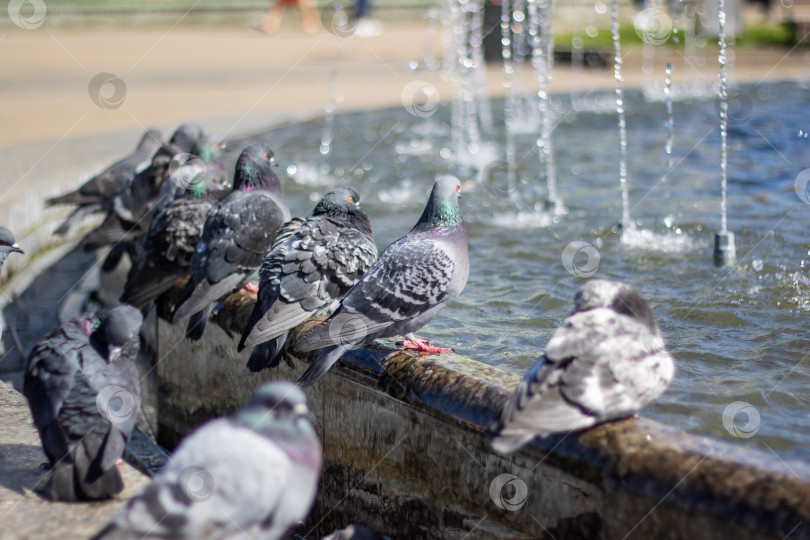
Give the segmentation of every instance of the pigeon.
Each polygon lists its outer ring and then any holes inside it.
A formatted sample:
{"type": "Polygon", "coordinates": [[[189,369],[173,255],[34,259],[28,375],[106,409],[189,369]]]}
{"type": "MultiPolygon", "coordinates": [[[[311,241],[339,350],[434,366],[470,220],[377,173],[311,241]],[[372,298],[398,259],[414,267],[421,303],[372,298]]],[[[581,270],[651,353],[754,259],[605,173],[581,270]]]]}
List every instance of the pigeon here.
{"type": "Polygon", "coordinates": [[[187,327],[187,337],[195,340],[201,338],[208,317],[213,310],[215,302],[246,284],[255,274],[261,264],[262,257],[272,245],[282,225],[290,219],[290,213],[284,200],[282,188],[279,179],[272,170],[273,156],[269,148],[251,145],[242,152],[236,164],[233,191],[210,210],[206,219],[201,237],[192,256],[190,278],[176,304],[171,317],[172,323],[190,317],[187,327]]]}
{"type": "Polygon", "coordinates": [[[123,482],[117,464],[133,429],[140,404],[140,383],[135,360],[139,347],[138,333],[142,322],[141,312],[130,306],[120,306],[94,315],[86,314],[73,319],[47,335],[32,350],[25,373],[23,392],[26,397],[46,455],[52,470],[50,493],[54,500],[72,501],[108,498],[123,490],[123,482]]]}
{"type": "Polygon", "coordinates": [[[353,525],[353,524],[343,529],[337,530],[322,538],[322,540],[391,540],[390,537],[382,535],[363,525],[353,525]]]}
{"type": "Polygon", "coordinates": [[[95,536],[94,540],[132,540],[170,538],[178,540],[254,538],[273,539],[282,538],[290,526],[297,524],[308,515],[316,494],[323,458],[321,446],[314,429],[304,393],[291,382],[272,382],[260,386],[242,409],[231,416],[210,421],[183,440],[163,469],[140,494],[133,498],[108,526],[95,536]]]}
{"type": "Polygon", "coordinates": [[[303,386],[310,385],[322,377],[343,353],[379,338],[405,335],[405,347],[425,352],[438,353],[451,350],[432,346],[428,341],[417,338],[413,333],[428,323],[463,291],[469,275],[467,236],[458,204],[461,186],[458,179],[450,175],[440,177],[435,183],[423,213],[411,231],[388,247],[341,300],[338,308],[329,318],[300,339],[293,348],[297,353],[321,349],[317,357],[297,382],[303,386]]]}
{"type": "Polygon", "coordinates": [[[62,204],[73,204],[78,206],[71,215],[53,232],[58,235],[64,235],[82,218],[87,215],[104,210],[106,205],[112,198],[129,184],[136,175],[146,169],[151,163],[153,156],[161,145],[161,133],[155,129],[149,129],[143,135],[138,145],[133,153],[118,161],[101,172],[88,180],[78,189],[63,195],[45,200],[46,207],[62,204]]]}
{"type": "Polygon", "coordinates": [[[544,354],[529,371],[505,405],[499,422],[491,431],[493,449],[502,454],[511,454],[536,437],[584,429],[605,421],[630,416],[663,393],[675,372],[674,360],[664,346],[662,336],[647,302],[632,286],[616,281],[594,279],[585,283],[575,295],[573,312],[553,334],[547,344],[544,354]]]}
{"type": "Polygon", "coordinates": [[[208,154],[202,147],[210,141],[203,138],[203,132],[197,124],[183,124],[177,129],[168,143],[161,146],[154,155],[149,166],[136,175],[128,184],[113,197],[107,210],[107,216],[101,225],[86,235],[81,244],[86,251],[91,251],[107,245],[114,245],[113,251],[105,263],[105,271],[114,268],[123,253],[127,251],[133,252],[131,242],[140,238],[145,232],[151,220],[151,213],[165,181],[169,176],[169,169],[173,158],[179,155],[187,155],[208,154]]]}
{"type": "Polygon", "coordinates": [[[179,279],[188,273],[194,249],[200,238],[207,214],[213,205],[227,194],[231,187],[226,170],[216,162],[206,166],[201,175],[195,176],[183,193],[155,210],[149,228],[143,238],[133,266],[130,270],[121,301],[143,310],[165,292],[179,279]]]}
{"type": "Polygon", "coordinates": [[[327,192],[308,219],[294,218],[283,226],[270,252],[265,255],[259,272],[260,282],[257,300],[238,347],[239,352],[247,347],[255,347],[247,366],[253,371],[277,366],[281,358],[288,331],[312,316],[329,314],[336,308],[340,299],[362,276],[377,256],[369,218],[359,207],[360,196],[354,189],[343,187],[327,192]]]}
{"type": "MultiPolygon", "coordinates": [[[[24,252],[17,243],[12,232],[7,228],[0,226],[0,268],[1,268],[9,254],[13,252],[24,254],[24,252]]],[[[5,326],[4,320],[2,316],[2,312],[0,312],[0,338],[2,338],[2,333],[5,326]]]]}

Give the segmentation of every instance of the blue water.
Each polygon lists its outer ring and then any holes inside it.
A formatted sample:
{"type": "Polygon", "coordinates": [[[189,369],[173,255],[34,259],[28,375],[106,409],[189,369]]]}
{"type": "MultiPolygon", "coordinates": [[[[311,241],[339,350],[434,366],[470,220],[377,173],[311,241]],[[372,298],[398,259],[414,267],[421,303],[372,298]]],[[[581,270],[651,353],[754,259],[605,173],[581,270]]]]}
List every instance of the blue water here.
{"type": "MultiPolygon", "coordinates": [[[[516,136],[520,183],[517,195],[522,214],[508,198],[501,152],[505,138],[501,117],[499,132],[487,136],[491,144],[472,157],[481,165],[493,161],[483,174],[457,167],[447,156],[451,147],[449,107],[441,106],[433,117],[417,118],[402,108],[337,116],[330,155],[319,153],[320,120],[285,126],[257,136],[274,147],[292,215],[307,214],[321,194],[336,184],[350,184],[360,191],[381,249],[408,231],[418,218],[436,173],[455,172],[464,180],[462,204],[469,234],[471,276],[462,296],[419,334],[454,348],[461,354],[521,375],[540,354],[549,336],[571,310],[573,295],[583,281],[563,267],[563,249],[576,240],[592,245],[572,260],[583,272],[597,265],[585,255],[598,253],[598,276],[630,281],[649,300],[678,366],[676,378],[662,397],[641,413],[694,433],[709,434],[787,457],[809,457],[810,341],[807,330],[810,313],[810,206],[796,195],[793,184],[800,172],[810,167],[810,93],[795,83],[781,83],[739,88],[729,127],[729,230],[736,234],[738,265],[720,270],[712,262],[713,233],[720,227],[720,135],[717,109],[714,101],[675,102],[674,166],[665,182],[666,104],[645,102],[640,93],[627,92],[628,163],[631,215],[639,229],[621,239],[614,231],[621,214],[618,174],[618,142],[615,113],[571,112],[566,95],[555,101],[560,120],[553,133],[560,194],[569,212],[554,219],[529,212],[544,195],[544,183],[532,131],[516,136]],[[728,429],[723,425],[723,412],[736,401],[752,405],[735,416],[728,408],[728,429]]],[[[236,151],[244,141],[233,141],[229,146],[236,151]]]]}

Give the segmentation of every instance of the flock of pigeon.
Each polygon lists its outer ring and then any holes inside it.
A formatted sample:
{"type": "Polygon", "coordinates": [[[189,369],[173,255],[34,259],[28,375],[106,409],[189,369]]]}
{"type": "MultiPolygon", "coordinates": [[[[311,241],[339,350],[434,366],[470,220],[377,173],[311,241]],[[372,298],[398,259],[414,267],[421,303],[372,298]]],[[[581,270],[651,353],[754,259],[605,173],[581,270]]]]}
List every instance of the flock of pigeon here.
{"type": "MultiPolygon", "coordinates": [[[[218,160],[223,146],[193,124],[184,124],[163,144],[157,131],[148,130],[135,151],[68,194],[46,202],[77,207],[56,232],[65,233],[89,213],[105,213],[104,222],[81,241],[87,250],[111,245],[103,268],[112,269],[125,254],[133,260],[120,306],[77,317],[45,336],[30,353],[23,387],[51,469],[50,494],[57,500],[92,500],[110,497],[124,489],[117,467],[140,405],[140,386],[135,361],[143,317],[159,297],[189,275],[171,313],[171,322],[185,322],[188,339],[199,339],[217,302],[243,287],[258,298],[237,349],[254,348],[247,366],[254,371],[277,366],[285,351],[320,351],[296,385],[282,381],[261,385],[238,413],[204,424],[184,440],[154,480],[96,537],[107,539],[154,538],[229,538],[244,531],[262,538],[279,538],[308,515],[316,494],[323,457],[302,387],[317,382],[345,352],[381,337],[404,336],[403,347],[434,354],[448,351],[414,335],[464,290],[469,274],[467,237],[459,207],[461,183],[453,176],[439,177],[415,226],[378,256],[369,219],[359,206],[360,195],[349,186],[329,190],[307,218],[290,218],[270,149],[252,145],[241,152],[232,178],[218,160]],[[330,317],[285,349],[289,331],[315,314],[330,317]]],[[[593,278],[576,293],[574,312],[552,336],[543,354],[508,400],[498,423],[489,429],[491,444],[498,453],[511,454],[536,436],[583,429],[600,422],[629,416],[661,394],[674,375],[674,361],[665,348],[648,304],[631,285],[593,278]]],[[[22,252],[9,230],[0,227],[0,264],[10,252],[22,252]]]]}

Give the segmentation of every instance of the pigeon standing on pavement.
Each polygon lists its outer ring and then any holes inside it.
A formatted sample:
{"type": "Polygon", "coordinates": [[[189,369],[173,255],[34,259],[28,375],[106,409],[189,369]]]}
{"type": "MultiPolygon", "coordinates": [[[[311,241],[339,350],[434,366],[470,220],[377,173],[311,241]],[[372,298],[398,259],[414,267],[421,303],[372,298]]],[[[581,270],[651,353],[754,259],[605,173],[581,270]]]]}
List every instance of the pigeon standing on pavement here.
{"type": "Polygon", "coordinates": [[[636,289],[624,283],[594,278],[585,283],[576,294],[574,311],[554,333],[548,342],[544,354],[530,370],[505,405],[500,421],[493,431],[492,447],[499,453],[508,455],[538,436],[583,429],[605,421],[630,416],[663,393],[675,372],[674,360],[664,346],[662,337],[649,306],[636,289]]]}
{"type": "Polygon", "coordinates": [[[96,536],[96,540],[137,540],[159,538],[170,538],[178,540],[254,538],[271,539],[282,538],[286,531],[307,516],[314,500],[323,459],[321,445],[315,432],[304,393],[291,382],[273,382],[259,387],[244,407],[232,416],[208,422],[183,440],[164,468],[140,494],[96,536]]]}
{"type": "Polygon", "coordinates": [[[45,200],[46,207],[61,204],[73,204],[78,206],[65,221],[55,230],[53,234],[62,235],[67,234],[71,227],[86,215],[104,210],[106,204],[110,202],[114,196],[127,186],[137,174],[146,169],[151,163],[153,156],[161,145],[161,133],[155,129],[150,129],[145,132],[133,153],[120,160],[88,180],[76,190],[62,195],[45,200]]]}
{"type": "Polygon", "coordinates": [[[135,359],[139,346],[138,334],[142,321],[141,312],[130,306],[122,306],[94,315],[83,314],[47,335],[31,352],[25,374],[23,392],[26,397],[45,452],[52,468],[50,492],[53,499],[69,501],[109,498],[123,489],[123,482],[117,464],[133,429],[140,404],[140,385],[135,359]]]}
{"type": "Polygon", "coordinates": [[[191,261],[190,279],[180,296],[171,317],[172,323],[190,317],[187,327],[187,336],[195,340],[201,338],[207,320],[216,302],[247,283],[255,274],[261,264],[262,257],[272,245],[281,226],[291,218],[285,201],[280,181],[273,170],[273,153],[268,147],[250,146],[243,151],[236,164],[233,191],[210,210],[191,261]]]}
{"type": "MultiPolygon", "coordinates": [[[[14,252],[24,254],[24,252],[17,243],[12,232],[7,228],[0,226],[0,268],[1,268],[9,254],[14,252]]],[[[0,338],[2,338],[2,333],[5,327],[5,323],[1,311],[0,312],[0,338]]]]}
{"type": "Polygon", "coordinates": [[[309,385],[321,378],[343,353],[379,338],[402,335],[406,337],[405,347],[427,352],[444,352],[450,350],[432,346],[429,342],[417,338],[414,333],[429,322],[463,291],[469,275],[467,236],[458,204],[461,186],[459,180],[452,176],[442,176],[434,185],[425,209],[414,228],[406,235],[389,246],[372,265],[361,279],[346,295],[333,315],[298,341],[294,351],[299,352],[321,349],[317,357],[298,381],[302,385],[309,385]]]}
{"type": "Polygon", "coordinates": [[[227,173],[217,162],[206,167],[198,181],[191,183],[183,196],[179,196],[167,204],[155,209],[150,225],[139,247],[135,262],[130,270],[121,300],[142,310],[165,292],[179,279],[188,273],[195,247],[200,238],[207,214],[215,203],[226,196],[231,187],[227,173]]]}
{"type": "Polygon", "coordinates": [[[328,314],[336,308],[340,299],[362,276],[377,256],[369,218],[359,206],[360,196],[354,189],[342,187],[328,192],[316,206],[310,218],[295,218],[284,225],[271,250],[265,255],[259,272],[260,282],[257,300],[238,347],[239,352],[247,347],[255,347],[247,366],[253,371],[277,366],[282,355],[288,331],[312,316],[328,314]]]}

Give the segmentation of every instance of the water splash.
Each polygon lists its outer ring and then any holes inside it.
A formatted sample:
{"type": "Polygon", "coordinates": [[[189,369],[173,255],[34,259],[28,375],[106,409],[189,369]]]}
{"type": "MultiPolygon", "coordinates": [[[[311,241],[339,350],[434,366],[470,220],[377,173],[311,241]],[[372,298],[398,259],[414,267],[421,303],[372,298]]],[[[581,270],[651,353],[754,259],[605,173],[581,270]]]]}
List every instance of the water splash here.
{"type": "Polygon", "coordinates": [[[661,179],[662,184],[666,182],[669,174],[672,172],[673,164],[672,152],[674,143],[674,119],[673,110],[672,87],[672,79],[673,67],[671,63],[666,64],[666,75],[664,92],[666,103],[667,119],[666,123],[667,133],[667,137],[665,145],[666,163],[666,167],[665,172],[661,179]]]}
{"type": "Polygon", "coordinates": [[[728,106],[727,83],[726,67],[727,59],[725,30],[726,20],[725,4],[724,0],[719,0],[718,9],[719,34],[718,38],[719,46],[718,61],[720,65],[719,76],[720,119],[721,135],[721,231],[715,235],[715,241],[713,257],[715,266],[730,266],[736,263],[736,251],[734,234],[728,231],[727,224],[727,171],[728,153],[727,140],[728,106]]]}
{"type": "Polygon", "coordinates": [[[487,90],[486,77],[486,66],[483,49],[484,15],[484,0],[469,0],[472,16],[469,41],[471,50],[472,70],[478,117],[480,124],[485,132],[491,133],[493,129],[492,111],[487,90]]]}
{"type": "Polygon", "coordinates": [[[558,197],[551,136],[553,121],[549,91],[553,61],[553,37],[551,27],[552,0],[528,0],[529,20],[529,32],[532,48],[532,65],[534,69],[538,87],[537,95],[541,122],[541,135],[537,142],[540,152],[540,159],[545,169],[547,188],[547,209],[555,214],[562,212],[562,204],[558,197]]]}
{"type": "Polygon", "coordinates": [[[338,37],[336,48],[336,56],[333,67],[330,73],[328,83],[329,95],[329,99],[324,108],[325,116],[324,129],[321,138],[319,151],[323,156],[330,156],[335,120],[335,112],[337,100],[337,94],[339,70],[342,58],[342,52],[345,40],[345,37],[338,37]]]}
{"type": "Polygon", "coordinates": [[[726,18],[724,0],[719,0],[719,46],[718,61],[720,66],[719,73],[720,124],[721,144],[721,233],[727,233],[727,171],[728,151],[727,142],[728,108],[727,81],[726,66],[727,58],[726,49],[725,28],[726,18]]]}
{"type": "Polygon", "coordinates": [[[506,95],[504,101],[504,121],[506,130],[505,153],[507,168],[507,187],[509,195],[513,198],[516,196],[517,178],[515,151],[515,135],[512,129],[515,99],[514,78],[513,46],[511,30],[512,10],[512,4],[510,0],[502,0],[501,22],[502,52],[504,77],[503,84],[506,95]]]}
{"type": "Polygon", "coordinates": [[[620,144],[619,173],[619,180],[621,189],[622,209],[622,226],[626,228],[632,228],[634,224],[630,221],[629,198],[627,180],[627,141],[623,86],[622,61],[621,47],[619,40],[618,0],[612,0],[612,36],[614,47],[614,70],[616,101],[616,111],[618,119],[618,128],[620,144]]]}

